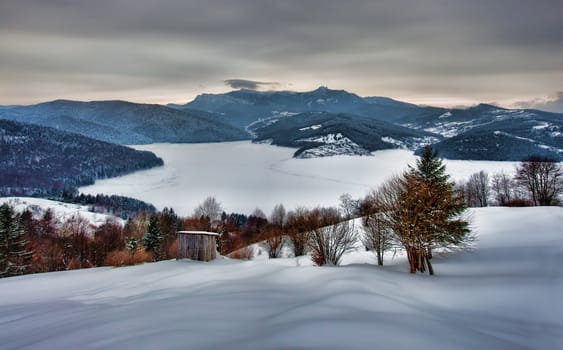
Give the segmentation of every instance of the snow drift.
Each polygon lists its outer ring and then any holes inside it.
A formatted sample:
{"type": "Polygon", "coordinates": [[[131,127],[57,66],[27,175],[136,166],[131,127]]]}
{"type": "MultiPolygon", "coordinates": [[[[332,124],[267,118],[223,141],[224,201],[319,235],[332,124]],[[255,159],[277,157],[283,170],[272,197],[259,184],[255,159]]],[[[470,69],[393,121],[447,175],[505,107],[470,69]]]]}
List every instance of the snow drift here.
{"type": "Polygon", "coordinates": [[[305,256],[295,259],[258,260],[245,262],[223,259],[207,263],[188,261],[168,261],[124,268],[103,268],[25,276],[0,280],[0,343],[3,349],[97,349],[101,348],[166,349],[362,349],[370,348],[395,349],[554,349],[563,347],[563,304],[561,300],[563,251],[563,208],[553,207],[529,208],[488,208],[471,210],[474,229],[479,237],[475,250],[435,258],[436,276],[410,275],[404,258],[386,256],[387,267],[377,268],[372,253],[359,250],[346,256],[343,267],[313,267],[305,256]]]}

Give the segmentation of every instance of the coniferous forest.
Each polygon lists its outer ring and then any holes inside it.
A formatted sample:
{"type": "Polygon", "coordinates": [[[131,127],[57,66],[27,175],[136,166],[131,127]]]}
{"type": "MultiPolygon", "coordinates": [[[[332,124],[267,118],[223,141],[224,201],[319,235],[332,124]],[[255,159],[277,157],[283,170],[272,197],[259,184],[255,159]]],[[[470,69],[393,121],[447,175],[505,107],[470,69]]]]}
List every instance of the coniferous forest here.
{"type": "Polygon", "coordinates": [[[61,195],[65,192],[71,193],[75,192],[77,187],[92,184],[95,180],[123,175],[135,171],[163,165],[163,161],[152,153],[145,151],[139,151],[126,147],[96,140],[79,135],[50,128],[26,124],[0,119],[0,195],[19,195],[34,196],[61,195]]]}

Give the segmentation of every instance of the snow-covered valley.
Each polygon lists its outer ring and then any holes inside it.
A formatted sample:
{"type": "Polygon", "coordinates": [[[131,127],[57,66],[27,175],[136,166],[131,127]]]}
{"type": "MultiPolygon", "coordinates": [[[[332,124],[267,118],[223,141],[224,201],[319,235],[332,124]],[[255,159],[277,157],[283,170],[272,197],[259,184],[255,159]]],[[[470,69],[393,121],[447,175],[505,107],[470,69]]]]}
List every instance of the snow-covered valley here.
{"type": "Polygon", "coordinates": [[[563,290],[563,275],[560,267],[563,262],[563,209],[558,207],[534,207],[530,208],[487,208],[471,210],[472,225],[479,238],[473,251],[434,257],[437,276],[410,275],[404,257],[388,254],[384,268],[375,267],[373,254],[360,249],[347,255],[343,267],[313,267],[307,257],[269,260],[262,258],[246,262],[222,259],[207,263],[173,260],[123,268],[101,268],[14,277],[0,280],[0,344],[3,349],[219,349],[363,349],[375,347],[387,349],[558,349],[563,347],[563,303],[560,297],[563,290]]]}
{"type": "MultiPolygon", "coordinates": [[[[98,180],[94,185],[80,188],[81,192],[89,194],[105,193],[133,197],[153,204],[158,208],[171,207],[181,215],[190,215],[195,207],[208,196],[213,195],[220,201],[228,212],[249,213],[258,206],[267,213],[279,202],[289,209],[300,206],[337,205],[339,196],[343,193],[349,193],[355,197],[363,196],[372,188],[376,187],[387,178],[406,169],[408,164],[415,165],[416,158],[411,151],[405,150],[376,151],[372,156],[338,156],[308,159],[292,159],[295,149],[241,141],[241,142],[192,144],[156,144],[135,146],[136,149],[152,151],[164,160],[164,166],[134,173],[126,176],[104,180],[98,180]]],[[[515,162],[470,161],[446,160],[447,170],[455,180],[466,180],[472,173],[484,170],[491,174],[503,170],[510,173],[514,170],[515,162]]]]}

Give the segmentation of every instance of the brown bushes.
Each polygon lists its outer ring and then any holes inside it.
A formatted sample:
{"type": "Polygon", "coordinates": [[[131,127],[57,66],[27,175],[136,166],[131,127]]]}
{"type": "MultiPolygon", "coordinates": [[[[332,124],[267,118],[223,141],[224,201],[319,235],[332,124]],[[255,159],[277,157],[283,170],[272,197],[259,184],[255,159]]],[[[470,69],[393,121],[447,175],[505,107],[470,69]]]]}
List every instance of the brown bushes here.
{"type": "Polygon", "coordinates": [[[110,252],[107,256],[104,262],[104,266],[112,266],[116,267],[134,265],[152,261],[153,257],[151,253],[144,250],[145,249],[141,249],[134,252],[130,252],[127,250],[119,250],[110,252]]]}
{"type": "Polygon", "coordinates": [[[178,252],[178,242],[176,238],[168,247],[167,250],[167,256],[170,258],[174,258],[177,256],[178,252]]]}
{"type": "Polygon", "coordinates": [[[247,246],[237,250],[227,255],[227,257],[232,258],[230,259],[247,260],[252,260],[254,252],[253,248],[251,246],[247,246]]]}

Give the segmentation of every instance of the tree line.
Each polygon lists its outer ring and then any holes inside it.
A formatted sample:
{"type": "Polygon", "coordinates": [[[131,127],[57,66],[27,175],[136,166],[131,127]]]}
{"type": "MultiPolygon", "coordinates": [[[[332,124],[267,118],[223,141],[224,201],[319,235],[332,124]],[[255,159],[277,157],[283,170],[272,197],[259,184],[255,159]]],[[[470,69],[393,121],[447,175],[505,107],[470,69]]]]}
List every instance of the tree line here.
{"type": "Polygon", "coordinates": [[[175,258],[177,253],[176,232],[182,230],[201,230],[221,233],[217,242],[219,253],[232,257],[253,258],[248,246],[260,243],[271,257],[310,255],[316,265],[339,265],[345,253],[363,246],[375,254],[378,265],[383,265],[385,253],[390,250],[405,251],[411,273],[423,272],[434,273],[432,262],[434,253],[469,247],[473,238],[464,211],[469,206],[489,204],[491,198],[500,205],[516,205],[516,200],[522,200],[531,205],[557,204],[561,191],[561,170],[558,163],[532,159],[520,164],[514,177],[500,173],[490,181],[484,172],[473,174],[467,183],[455,184],[447,173],[442,161],[429,146],[414,166],[410,166],[404,173],[391,178],[362,198],[357,200],[346,194],[340,196],[340,207],[297,208],[288,212],[282,204],[276,205],[269,216],[257,208],[249,215],[238,213],[226,213],[217,198],[207,197],[189,217],[180,217],[171,209],[166,208],[160,212],[139,211],[122,224],[114,219],[95,227],[79,215],[60,223],[49,209],[40,217],[36,217],[28,210],[17,214],[9,204],[0,206],[0,277],[39,272],[56,271],[99,266],[121,266],[175,258]],[[354,222],[360,222],[361,231],[354,222]]]}
{"type": "Polygon", "coordinates": [[[521,162],[516,168],[513,175],[501,171],[490,176],[486,171],[480,171],[473,174],[465,181],[460,182],[457,186],[458,191],[463,191],[468,207],[485,207],[490,205],[505,206],[557,206],[562,204],[563,182],[563,172],[559,162],[550,158],[538,156],[532,156],[521,162]]]}

